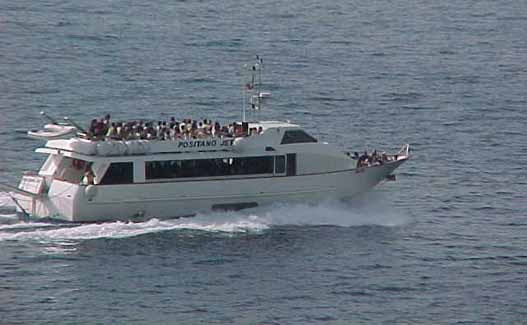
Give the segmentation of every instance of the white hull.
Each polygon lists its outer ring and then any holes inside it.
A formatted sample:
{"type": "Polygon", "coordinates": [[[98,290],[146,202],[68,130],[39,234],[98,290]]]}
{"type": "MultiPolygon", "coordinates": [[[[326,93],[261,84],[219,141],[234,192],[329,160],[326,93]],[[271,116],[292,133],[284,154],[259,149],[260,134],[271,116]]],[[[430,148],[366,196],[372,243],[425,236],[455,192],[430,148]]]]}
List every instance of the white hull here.
{"type": "Polygon", "coordinates": [[[291,176],[280,176],[202,180],[183,180],[164,182],[120,185],[81,185],[55,180],[46,196],[31,196],[17,193],[16,198],[20,206],[17,211],[28,214],[33,218],[51,218],[75,222],[93,222],[123,220],[140,220],[150,218],[169,218],[192,215],[199,212],[205,212],[217,208],[241,208],[268,205],[279,202],[315,202],[327,198],[348,199],[356,195],[367,191],[391,174],[408,157],[402,157],[396,161],[391,161],[381,165],[370,166],[359,172],[355,169],[325,173],[291,176]]]}

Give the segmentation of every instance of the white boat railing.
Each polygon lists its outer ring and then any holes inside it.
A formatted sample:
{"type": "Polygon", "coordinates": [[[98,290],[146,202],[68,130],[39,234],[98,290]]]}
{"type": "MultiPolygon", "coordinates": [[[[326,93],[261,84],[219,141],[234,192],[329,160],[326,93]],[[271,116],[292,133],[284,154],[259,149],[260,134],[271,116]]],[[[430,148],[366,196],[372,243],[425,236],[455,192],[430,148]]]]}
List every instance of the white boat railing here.
{"type": "Polygon", "coordinates": [[[397,152],[397,156],[399,157],[403,157],[405,158],[409,157],[409,144],[406,144],[401,147],[401,149],[397,152]]]}

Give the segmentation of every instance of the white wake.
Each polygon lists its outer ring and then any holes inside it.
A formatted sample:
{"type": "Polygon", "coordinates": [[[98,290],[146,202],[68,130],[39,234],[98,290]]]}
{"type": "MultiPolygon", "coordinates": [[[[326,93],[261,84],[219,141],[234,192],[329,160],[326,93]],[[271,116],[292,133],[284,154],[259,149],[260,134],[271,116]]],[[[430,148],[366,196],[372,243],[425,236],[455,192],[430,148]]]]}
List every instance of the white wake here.
{"type": "Polygon", "coordinates": [[[274,226],[282,226],[286,225],[301,226],[333,225],[346,227],[368,225],[393,226],[402,225],[409,222],[409,218],[389,207],[380,205],[375,199],[348,204],[329,201],[315,205],[301,204],[287,204],[264,207],[236,212],[214,212],[198,215],[192,218],[161,220],[154,218],[144,222],[111,222],[96,224],[64,224],[33,222],[3,222],[0,217],[0,241],[11,241],[26,240],[42,242],[62,242],[86,240],[102,238],[125,238],[160,232],[187,230],[209,233],[239,234],[246,233],[258,234],[266,231],[274,226]]]}

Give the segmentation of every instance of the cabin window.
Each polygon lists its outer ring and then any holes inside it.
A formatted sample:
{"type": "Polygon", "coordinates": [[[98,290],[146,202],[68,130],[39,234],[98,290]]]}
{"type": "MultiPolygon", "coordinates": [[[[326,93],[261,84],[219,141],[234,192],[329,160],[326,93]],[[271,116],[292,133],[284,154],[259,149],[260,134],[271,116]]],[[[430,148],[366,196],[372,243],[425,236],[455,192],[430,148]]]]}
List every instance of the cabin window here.
{"type": "Polygon", "coordinates": [[[287,154],[287,171],[286,175],[289,176],[295,176],[296,174],[296,154],[287,154]]]}
{"type": "Polygon", "coordinates": [[[129,184],[133,183],[133,162],[118,162],[116,163],[111,163],[100,183],[100,184],[104,185],[123,184],[129,184]]]}
{"type": "Polygon", "coordinates": [[[277,174],[281,174],[285,172],[285,156],[275,156],[275,173],[277,174]]]}
{"type": "Polygon", "coordinates": [[[285,132],[281,142],[281,144],[285,144],[304,143],[310,143],[317,142],[317,140],[313,137],[302,130],[289,130],[285,132]]]}
{"type": "Polygon", "coordinates": [[[183,160],[159,161],[149,161],[145,162],[145,179],[151,179],[181,178],[192,177],[209,177],[224,176],[247,175],[272,174],[274,169],[274,156],[260,156],[258,157],[226,158],[205,159],[183,160]]]}
{"type": "MultiPolygon", "coordinates": [[[[54,175],[55,178],[61,180],[76,184],[80,183],[83,177],[86,170],[90,167],[90,163],[84,160],[77,159],[69,157],[64,157],[60,162],[56,168],[54,175]]],[[[56,160],[53,164],[57,164],[56,160]]]]}

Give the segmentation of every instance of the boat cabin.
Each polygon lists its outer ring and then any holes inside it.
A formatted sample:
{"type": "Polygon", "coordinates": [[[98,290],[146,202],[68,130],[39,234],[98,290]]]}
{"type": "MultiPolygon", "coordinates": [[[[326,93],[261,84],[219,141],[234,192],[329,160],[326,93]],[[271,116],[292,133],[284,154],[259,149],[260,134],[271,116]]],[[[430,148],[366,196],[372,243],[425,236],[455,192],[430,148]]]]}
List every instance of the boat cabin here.
{"type": "Polygon", "coordinates": [[[50,155],[38,174],[46,178],[48,184],[54,179],[82,185],[106,185],[163,182],[171,182],[210,179],[292,176],[296,175],[298,170],[298,152],[309,152],[305,145],[320,144],[316,139],[294,124],[274,121],[245,123],[242,136],[226,137],[214,137],[168,140],[134,140],[122,141],[112,140],[102,141],[90,140],[77,137],[67,140],[49,140],[44,148],[40,148],[36,151],[50,155]],[[86,177],[87,173],[91,173],[93,177],[86,177]]]}

